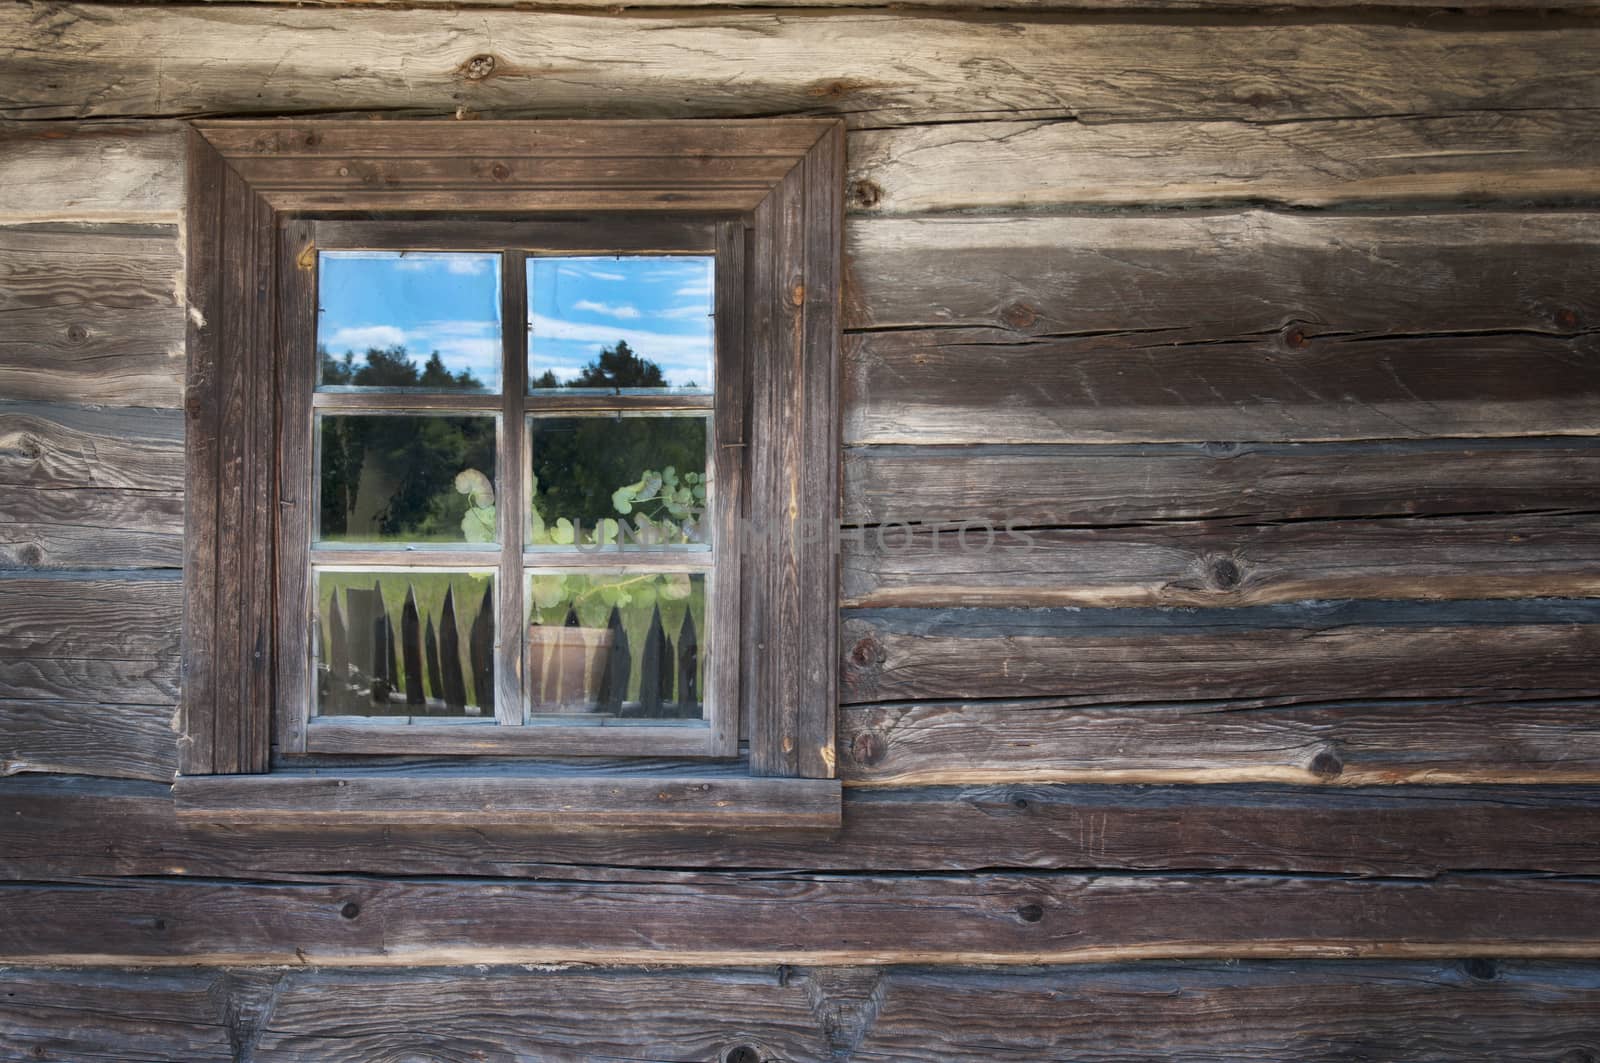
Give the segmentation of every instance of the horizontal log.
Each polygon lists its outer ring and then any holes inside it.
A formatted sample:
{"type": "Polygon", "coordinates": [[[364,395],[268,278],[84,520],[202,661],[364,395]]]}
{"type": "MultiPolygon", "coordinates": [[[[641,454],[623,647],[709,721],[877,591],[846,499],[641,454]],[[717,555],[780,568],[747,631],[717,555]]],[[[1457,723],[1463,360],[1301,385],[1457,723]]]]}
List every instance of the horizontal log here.
{"type": "Polygon", "coordinates": [[[887,527],[853,529],[841,539],[842,603],[847,607],[1241,606],[1319,599],[1472,599],[1600,596],[1600,521],[1589,515],[1525,515],[1516,517],[1408,518],[1233,525],[1214,522],[1095,529],[1013,530],[981,524],[934,529],[887,527]]]}
{"type": "Polygon", "coordinates": [[[182,565],[183,497],[173,492],[117,489],[40,489],[9,485],[3,487],[9,509],[0,515],[0,568],[55,569],[177,567],[182,565]]]}
{"type": "Polygon", "coordinates": [[[91,408],[72,405],[0,401],[0,486],[48,489],[124,489],[128,491],[181,496],[184,486],[183,441],[183,413],[176,409],[91,408]]]}
{"type": "Polygon", "coordinates": [[[860,963],[1037,964],[1180,958],[1350,957],[1600,957],[1600,932],[1591,916],[1600,886],[1592,880],[1501,876],[1445,877],[1429,882],[1215,875],[776,876],[754,872],[716,874],[641,871],[615,881],[337,880],[287,884],[130,880],[111,885],[0,885],[0,961],[12,963],[187,965],[237,963],[403,966],[461,963],[664,963],[681,964],[860,963]]]}
{"type": "Polygon", "coordinates": [[[0,972],[0,1015],[11,1054],[27,1059],[35,1048],[76,1059],[293,1060],[411,1057],[450,1059],[468,1052],[486,1059],[739,1059],[741,1048],[762,1059],[922,1063],[935,1042],[944,1058],[1067,1058],[1115,1063],[1191,1063],[1199,1061],[1342,1063],[1356,1056],[1405,1063],[1449,1059],[1462,1063],[1581,1058],[1600,1012],[1600,975],[1591,964],[1476,959],[1464,961],[1249,961],[1237,964],[1157,963],[1002,972],[965,969],[781,968],[682,970],[550,970],[498,967],[402,971],[11,969],[0,972]]]}
{"type": "MultiPolygon", "coordinates": [[[[67,700],[71,691],[49,689],[38,700],[0,700],[0,775],[59,772],[77,775],[170,781],[177,768],[178,735],[175,730],[175,696],[165,704],[106,704],[67,700]]],[[[0,672],[7,670],[7,662],[0,662],[0,672]]]]}
{"type": "MultiPolygon", "coordinates": [[[[175,219],[181,209],[183,190],[182,128],[177,122],[142,121],[135,123],[0,123],[0,184],[9,190],[0,211],[0,223],[28,223],[61,221],[138,222],[175,219]]],[[[22,89],[17,102],[29,100],[33,91],[22,89]]]]}
{"type": "Polygon", "coordinates": [[[1600,449],[1586,440],[1459,440],[1418,443],[1264,444],[1185,444],[1143,447],[1105,446],[984,446],[962,447],[880,446],[844,449],[841,517],[846,524],[982,521],[1016,527],[1122,524],[1155,521],[1223,519],[1236,522],[1591,510],[1600,478],[1600,449]]]}
{"type": "Polygon", "coordinates": [[[1306,334],[1353,338],[1515,330],[1565,335],[1600,322],[1600,295],[1584,283],[1600,241],[1600,216],[1592,212],[1452,212],[1427,214],[1293,214],[1248,210],[1170,214],[1009,215],[858,219],[850,227],[852,274],[848,328],[999,327],[1026,335],[1069,338],[1104,333],[1103,342],[1157,345],[1253,339],[1265,342],[1300,325],[1306,334]]]}
{"type": "Polygon", "coordinates": [[[178,672],[178,638],[181,621],[181,578],[175,571],[120,572],[51,574],[0,573],[0,688],[13,701],[62,699],[75,702],[118,704],[171,705],[176,695],[178,672]]]}
{"type": "Polygon", "coordinates": [[[1405,438],[1589,435],[1600,431],[1600,330],[1567,337],[1536,335],[1361,336],[1325,335],[1321,326],[1297,325],[1276,336],[1185,344],[1142,334],[1038,340],[995,329],[945,329],[872,333],[851,338],[846,364],[845,417],[846,442],[882,444],[1202,442],[1215,439],[1242,441],[1326,441],[1405,438]]]}
{"type": "Polygon", "coordinates": [[[846,704],[917,699],[1056,697],[1077,705],[1236,699],[1281,699],[1305,702],[1351,699],[1592,697],[1600,691],[1586,660],[1600,645],[1600,602],[1503,601],[1454,603],[1354,602],[1196,610],[887,609],[844,613],[842,695],[846,704]]]}
{"type": "Polygon", "coordinates": [[[1440,203],[1452,200],[1573,201],[1592,197],[1600,186],[1596,173],[1600,111],[1564,110],[1405,116],[1265,124],[1242,121],[1133,123],[1035,122],[981,122],[861,131],[851,141],[850,198],[856,211],[885,214],[977,209],[1043,209],[1082,205],[1145,207],[1246,201],[1304,207],[1326,207],[1351,203],[1440,203]]]}
{"type": "MultiPolygon", "coordinates": [[[[182,264],[176,227],[161,225],[60,224],[0,227],[0,275],[7,285],[0,293],[0,313],[33,308],[54,308],[68,315],[85,306],[127,310],[159,307],[182,314],[177,285],[182,264]]],[[[90,136],[85,143],[70,136],[72,145],[101,147],[97,138],[90,136]]],[[[85,160],[88,151],[72,152],[73,165],[85,160]]]]}
{"type": "Polygon", "coordinates": [[[841,775],[851,783],[872,785],[999,784],[1009,782],[1135,782],[1200,783],[1266,781],[1352,785],[1407,783],[1540,783],[1600,781],[1600,702],[1385,702],[1283,707],[1213,704],[1117,708],[947,703],[848,708],[840,716],[841,775]]]}
{"type": "Polygon", "coordinates": [[[12,400],[118,406],[178,407],[183,397],[184,337],[185,323],[180,310],[155,307],[131,309],[86,305],[70,308],[48,306],[17,309],[6,313],[7,332],[0,336],[0,388],[12,400]]]}
{"type": "Polygon", "coordinates": [[[1445,871],[1523,870],[1600,875],[1600,789],[1552,786],[1317,788],[1270,784],[1191,786],[1045,785],[922,788],[846,787],[841,831],[827,838],[796,832],[651,831],[549,832],[493,824],[371,827],[334,824],[244,832],[179,819],[168,787],[154,783],[17,775],[0,784],[0,877],[43,882],[90,876],[294,877],[309,874],[417,875],[563,878],[576,866],[591,878],[611,868],[783,868],[823,871],[951,872],[990,869],[1191,869],[1431,877],[1445,871]]]}
{"type": "Polygon", "coordinates": [[[834,779],[701,778],[591,777],[488,774],[421,777],[279,773],[264,775],[222,775],[179,778],[172,789],[178,815],[206,823],[283,824],[304,826],[396,823],[521,824],[567,829],[634,827],[837,829],[840,822],[840,784],[834,779]]]}
{"type": "Polygon", "coordinates": [[[543,13],[534,22],[511,10],[342,9],[335,25],[320,11],[273,6],[121,7],[84,4],[55,7],[44,18],[20,6],[0,14],[0,117],[30,119],[377,110],[445,114],[464,108],[501,117],[588,117],[600,102],[616,118],[837,113],[863,126],[1007,115],[1021,118],[1267,120],[1571,108],[1600,96],[1600,26],[1584,18],[1478,20],[1444,15],[1418,26],[1399,19],[1258,23],[1243,19],[1177,19],[1165,25],[1136,20],[1035,19],[1022,24],[998,15],[927,17],[871,12],[708,12],[679,15],[669,23],[648,15],[543,13]]]}

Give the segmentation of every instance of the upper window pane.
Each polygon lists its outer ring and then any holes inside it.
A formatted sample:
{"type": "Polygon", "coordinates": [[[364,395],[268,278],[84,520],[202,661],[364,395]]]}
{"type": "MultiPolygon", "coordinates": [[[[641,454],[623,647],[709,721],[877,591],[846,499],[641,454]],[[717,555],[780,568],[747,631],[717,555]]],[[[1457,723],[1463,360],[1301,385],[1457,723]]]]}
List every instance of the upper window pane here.
{"type": "Polygon", "coordinates": [[[500,313],[499,254],[404,251],[325,251],[319,255],[317,339],[321,390],[340,388],[499,391],[501,378],[502,348],[500,313]]]}
{"type": "Polygon", "coordinates": [[[528,262],[529,324],[529,383],[532,390],[560,387],[609,390],[710,390],[712,383],[714,257],[708,256],[658,256],[529,258],[528,262]]]}

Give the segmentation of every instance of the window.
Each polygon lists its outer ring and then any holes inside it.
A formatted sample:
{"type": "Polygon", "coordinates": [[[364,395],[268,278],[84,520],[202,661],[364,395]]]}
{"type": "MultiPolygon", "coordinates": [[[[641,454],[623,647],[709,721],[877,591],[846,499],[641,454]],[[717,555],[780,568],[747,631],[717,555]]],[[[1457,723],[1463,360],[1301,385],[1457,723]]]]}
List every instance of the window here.
{"type": "Polygon", "coordinates": [[[832,743],[836,695],[837,297],[840,275],[842,130],[836,122],[200,122],[190,137],[188,511],[180,813],[219,820],[511,820],[565,824],[834,825],[838,814],[832,743]]]}

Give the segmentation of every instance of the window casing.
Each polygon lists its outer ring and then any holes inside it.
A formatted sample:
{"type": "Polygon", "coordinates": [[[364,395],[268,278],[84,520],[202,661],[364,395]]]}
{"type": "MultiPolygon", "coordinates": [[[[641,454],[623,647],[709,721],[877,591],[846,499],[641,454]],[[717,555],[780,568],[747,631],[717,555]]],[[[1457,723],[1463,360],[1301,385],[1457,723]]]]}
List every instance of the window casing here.
{"type": "Polygon", "coordinates": [[[843,128],[833,121],[759,122],[233,122],[197,123],[191,137],[189,200],[190,375],[187,395],[189,476],[180,813],[210,819],[521,819],[558,822],[830,826],[838,821],[833,759],[836,651],[837,356],[843,128]],[[425,566],[477,564],[496,573],[498,723],[430,721],[425,727],[313,717],[311,565],[392,565],[394,554],[315,544],[315,424],[333,411],[362,415],[385,409],[497,417],[498,550],[417,550],[425,566]],[[505,283],[501,319],[507,343],[499,396],[315,392],[318,254],[343,248],[490,250],[511,270],[531,255],[691,253],[715,256],[715,371],[712,395],[527,394],[526,285],[505,283]],[[524,702],[522,581],[529,567],[616,569],[620,565],[670,565],[705,573],[712,643],[705,667],[707,719],[700,725],[637,720],[623,726],[513,721],[508,710],[524,702]],[[666,413],[676,408],[708,415],[714,561],[655,553],[540,554],[523,546],[527,417],[666,413]],[[385,754],[498,756],[496,782],[457,770],[447,779],[416,769],[364,775],[364,759],[385,754]],[[642,759],[637,768],[615,767],[617,757],[721,758],[702,781],[642,759]],[[526,756],[612,758],[604,777],[585,778],[582,759],[561,763],[559,787],[526,756]]]}

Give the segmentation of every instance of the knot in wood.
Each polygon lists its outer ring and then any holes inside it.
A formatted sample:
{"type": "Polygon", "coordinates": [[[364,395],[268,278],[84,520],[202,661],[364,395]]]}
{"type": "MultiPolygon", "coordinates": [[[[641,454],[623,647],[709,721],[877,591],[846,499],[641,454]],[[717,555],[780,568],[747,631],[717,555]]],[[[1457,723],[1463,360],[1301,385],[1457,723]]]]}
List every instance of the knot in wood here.
{"type": "Polygon", "coordinates": [[[463,63],[459,69],[463,77],[469,80],[478,81],[490,77],[495,71],[498,62],[492,54],[481,53],[471,57],[463,63]]]}
{"type": "Polygon", "coordinates": [[[1017,908],[1017,915],[1023,921],[1029,923],[1036,923],[1042,921],[1044,914],[1043,906],[1035,903],[1022,905],[1017,908]]]}
{"type": "Polygon", "coordinates": [[[878,765],[887,757],[887,743],[879,733],[868,731],[857,735],[851,745],[852,757],[856,762],[870,767],[878,765]]]}
{"type": "Polygon", "coordinates": [[[355,901],[348,901],[340,908],[340,915],[347,920],[352,920],[358,917],[360,913],[360,907],[355,901]]]}
{"type": "Polygon", "coordinates": [[[498,181],[506,181],[511,175],[511,171],[509,167],[502,162],[495,162],[490,169],[490,173],[493,178],[498,181]]]}
{"type": "Polygon", "coordinates": [[[1469,958],[1464,961],[1462,966],[1470,978],[1481,981],[1489,981],[1496,978],[1498,971],[1496,963],[1492,959],[1480,958],[1469,958]]]}
{"type": "Polygon", "coordinates": [[[1242,581],[1242,576],[1239,566],[1232,558],[1222,557],[1214,560],[1210,567],[1210,574],[1212,581],[1219,589],[1228,590],[1237,586],[1242,581]]]}
{"type": "Polygon", "coordinates": [[[883,198],[883,191],[880,185],[870,179],[861,179],[850,183],[849,200],[851,206],[860,209],[871,209],[877,207],[883,198]]]}
{"type": "Polygon", "coordinates": [[[1000,316],[1003,322],[1011,328],[1020,329],[1031,327],[1038,319],[1037,311],[1029,305],[1022,302],[1016,302],[1003,309],[1000,316]]]}
{"type": "Polygon", "coordinates": [[[1339,756],[1330,750],[1323,750],[1314,756],[1309,765],[1309,769],[1313,774],[1325,778],[1336,778],[1342,774],[1344,766],[1339,756]]]}
{"type": "Polygon", "coordinates": [[[1563,329],[1572,330],[1578,328],[1580,321],[1579,315],[1572,308],[1564,308],[1557,311],[1554,316],[1555,323],[1563,329]]]}
{"type": "Polygon", "coordinates": [[[791,286],[789,292],[789,297],[792,305],[796,307],[804,306],[806,291],[803,283],[796,281],[791,286]]]}
{"type": "Polygon", "coordinates": [[[80,324],[75,323],[68,326],[66,330],[66,337],[69,342],[75,344],[79,344],[85,341],[88,336],[88,330],[80,324]]]}
{"type": "Polygon", "coordinates": [[[860,667],[867,667],[875,663],[880,663],[885,658],[875,640],[869,635],[858,640],[852,648],[850,654],[851,662],[860,667]]]}
{"type": "Polygon", "coordinates": [[[724,1063],[760,1063],[760,1054],[757,1049],[749,1045],[739,1045],[728,1049],[723,1056],[724,1063]]]}
{"type": "Polygon", "coordinates": [[[1285,346],[1293,350],[1303,350],[1311,346],[1312,339],[1306,332],[1302,325],[1291,325],[1282,332],[1282,340],[1285,346]]]}

